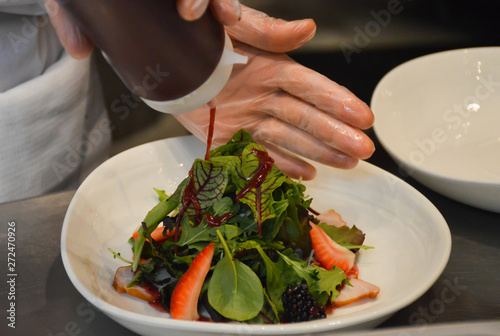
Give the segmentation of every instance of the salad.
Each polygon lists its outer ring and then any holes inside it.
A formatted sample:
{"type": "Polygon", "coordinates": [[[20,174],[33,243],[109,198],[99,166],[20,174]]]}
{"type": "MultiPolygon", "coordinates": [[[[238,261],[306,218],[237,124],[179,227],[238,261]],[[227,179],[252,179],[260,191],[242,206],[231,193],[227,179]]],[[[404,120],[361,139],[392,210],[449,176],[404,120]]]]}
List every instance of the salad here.
{"type": "Polygon", "coordinates": [[[146,301],[158,310],[168,312],[175,319],[223,322],[237,321],[255,324],[270,324],[307,321],[327,317],[336,308],[364,298],[377,296],[380,288],[360,279],[355,260],[357,250],[372,248],[364,245],[365,234],[355,226],[349,227],[334,210],[321,214],[311,208],[312,199],[305,194],[306,188],[301,182],[290,179],[276,167],[264,148],[256,143],[246,131],[240,129],[228,143],[212,150],[206,160],[196,159],[188,175],[171,195],[156,189],[160,201],[147,215],[130,240],[134,257],[130,262],[112,250],[114,256],[129,264],[116,270],[113,286],[116,290],[146,301]]]}

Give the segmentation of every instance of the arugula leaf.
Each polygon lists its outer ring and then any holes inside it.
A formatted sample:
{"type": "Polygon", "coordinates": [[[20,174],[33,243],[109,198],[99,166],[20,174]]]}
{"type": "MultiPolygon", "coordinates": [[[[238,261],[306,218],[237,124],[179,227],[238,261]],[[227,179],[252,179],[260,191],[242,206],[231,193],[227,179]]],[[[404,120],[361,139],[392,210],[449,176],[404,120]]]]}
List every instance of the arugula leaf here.
{"type": "Polygon", "coordinates": [[[361,245],[354,245],[346,243],[339,244],[346,248],[354,251],[355,250],[362,249],[366,250],[370,249],[374,249],[374,247],[373,246],[361,245]]]}
{"type": "Polygon", "coordinates": [[[264,262],[267,271],[266,280],[266,287],[271,301],[275,306],[278,312],[284,313],[284,310],[282,300],[282,296],[288,286],[300,282],[300,280],[296,273],[282,257],[275,263],[270,259],[264,251],[261,246],[256,246],[256,248],[264,262]]]}
{"type": "Polygon", "coordinates": [[[221,216],[227,213],[231,213],[233,211],[231,211],[233,207],[233,202],[231,198],[229,197],[224,197],[220,199],[220,200],[213,204],[212,208],[213,212],[213,215],[217,217],[221,216]]]}
{"type": "Polygon", "coordinates": [[[292,255],[288,256],[278,251],[277,252],[279,255],[288,265],[292,267],[295,272],[300,279],[306,280],[309,287],[311,287],[313,283],[317,280],[317,278],[313,269],[307,267],[307,263],[299,258],[295,260],[290,257],[292,255]]]}
{"type": "Polygon", "coordinates": [[[227,221],[228,224],[232,224],[240,227],[245,235],[250,235],[258,231],[257,224],[253,216],[252,210],[245,206],[246,209],[241,209],[241,211],[227,221]]]}
{"type": "Polygon", "coordinates": [[[277,307],[271,299],[265,289],[264,288],[264,292],[265,298],[269,305],[273,314],[273,323],[279,324],[280,322],[279,316],[279,312],[277,307]]]}
{"type": "Polygon", "coordinates": [[[181,226],[182,232],[180,237],[178,241],[178,246],[187,246],[191,244],[203,241],[204,242],[211,242],[216,234],[217,228],[208,226],[205,222],[197,226],[192,226],[188,219],[188,217],[184,217],[181,221],[181,226]]]}
{"type": "Polygon", "coordinates": [[[224,257],[216,265],[208,287],[208,299],[213,308],[222,315],[232,320],[243,321],[254,318],[261,310],[264,304],[264,299],[263,288],[259,278],[249,267],[238,260],[233,260],[228,247],[220,231],[216,231],[225,252],[224,257]]]}
{"type": "Polygon", "coordinates": [[[266,220],[262,225],[263,237],[266,240],[270,241],[274,239],[280,230],[284,220],[287,214],[287,209],[289,206],[289,201],[285,199],[280,201],[276,201],[273,205],[275,216],[274,218],[266,220]]]}

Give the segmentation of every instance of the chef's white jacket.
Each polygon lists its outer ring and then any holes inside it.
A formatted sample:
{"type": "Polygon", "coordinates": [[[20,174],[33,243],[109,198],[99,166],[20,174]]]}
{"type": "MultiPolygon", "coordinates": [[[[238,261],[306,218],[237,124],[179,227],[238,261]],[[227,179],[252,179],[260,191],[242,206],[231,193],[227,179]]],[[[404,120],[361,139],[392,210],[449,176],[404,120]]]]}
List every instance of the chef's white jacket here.
{"type": "Polygon", "coordinates": [[[106,158],[110,137],[110,129],[96,73],[92,59],[76,60],[67,54],[59,42],[46,14],[41,0],[0,0],[0,203],[36,196],[58,190],[75,187],[99,164],[106,158]]]}

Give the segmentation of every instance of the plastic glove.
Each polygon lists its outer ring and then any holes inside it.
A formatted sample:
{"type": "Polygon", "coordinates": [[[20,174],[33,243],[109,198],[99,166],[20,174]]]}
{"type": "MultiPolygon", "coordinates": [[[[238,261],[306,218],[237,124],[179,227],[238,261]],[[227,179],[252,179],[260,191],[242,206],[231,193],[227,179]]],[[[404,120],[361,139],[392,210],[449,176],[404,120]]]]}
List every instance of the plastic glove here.
{"type": "MultiPolygon", "coordinates": [[[[55,0],[44,0],[45,6],[52,24],[62,44],[68,53],[77,59],[84,58],[90,55],[93,49],[93,45],[89,39],[85,36],[64,10],[62,10],[55,0]]],[[[226,26],[235,24],[241,18],[241,9],[238,0],[177,0],[177,8],[181,17],[189,21],[194,20],[202,16],[210,3],[212,11],[218,20],[226,26]]]]}
{"type": "Polygon", "coordinates": [[[177,0],[177,6],[179,13],[184,19],[189,21],[197,19],[202,16],[209,4],[211,8],[212,12],[221,23],[227,26],[233,25],[239,21],[241,17],[241,9],[239,0],[177,0]]]}
{"type": "MultiPolygon", "coordinates": [[[[316,172],[314,167],[292,153],[335,167],[352,168],[357,164],[358,160],[370,157],[374,150],[373,141],[359,129],[366,129],[372,125],[374,117],[369,107],[348,90],[316,72],[298,64],[282,53],[299,47],[311,39],[315,31],[315,24],[311,19],[289,22],[274,19],[260,12],[242,6],[243,14],[240,23],[226,29],[233,40],[235,51],[248,56],[250,61],[245,65],[235,65],[229,81],[215,100],[217,105],[213,145],[220,145],[228,141],[237,130],[242,128],[249,132],[257,142],[267,148],[279,168],[293,178],[313,179],[316,172]]],[[[185,127],[200,139],[206,140],[209,121],[209,108],[206,106],[192,112],[175,116],[185,127]]]]}

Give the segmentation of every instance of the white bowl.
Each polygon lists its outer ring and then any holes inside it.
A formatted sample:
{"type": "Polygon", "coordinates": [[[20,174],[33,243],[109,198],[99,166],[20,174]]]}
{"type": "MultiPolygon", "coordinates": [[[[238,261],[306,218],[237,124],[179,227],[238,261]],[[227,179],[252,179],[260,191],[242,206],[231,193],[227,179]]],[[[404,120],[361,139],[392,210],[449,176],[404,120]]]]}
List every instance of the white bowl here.
{"type": "Polygon", "coordinates": [[[430,188],[455,200],[483,209],[500,212],[500,47],[486,47],[443,52],[429,55],[412,60],[397,67],[387,74],[377,85],[371,102],[371,106],[376,116],[374,130],[381,143],[392,157],[414,178],[430,188]]]}
{"type": "Polygon", "coordinates": [[[205,145],[190,136],[149,143],[127,151],[112,158],[96,169],[84,182],[76,193],[68,209],[63,225],[61,243],[62,259],[69,278],[80,293],[92,304],[122,325],[142,335],[192,335],[249,334],[272,335],[316,333],[325,333],[335,329],[372,327],[382,322],[395,312],[411,303],[428,290],[442,272],[448,260],[451,247],[451,236],[446,222],[434,206],[411,186],[375,166],[363,162],[355,170],[347,171],[318,166],[318,177],[307,185],[309,194],[314,198],[313,206],[317,211],[337,210],[350,225],[355,224],[366,233],[366,244],[376,247],[372,250],[360,251],[357,260],[361,278],[382,288],[378,298],[339,308],[327,319],[295,324],[269,325],[254,325],[182,321],[171,319],[168,314],[158,312],[143,301],[116,292],[111,286],[116,269],[124,263],[113,258],[108,248],[121,253],[126,258],[133,258],[127,240],[146,214],[157,202],[153,186],[173,193],[177,185],[187,174],[195,157],[203,157],[205,145]]]}

